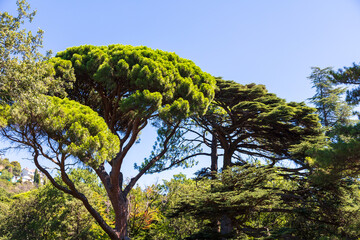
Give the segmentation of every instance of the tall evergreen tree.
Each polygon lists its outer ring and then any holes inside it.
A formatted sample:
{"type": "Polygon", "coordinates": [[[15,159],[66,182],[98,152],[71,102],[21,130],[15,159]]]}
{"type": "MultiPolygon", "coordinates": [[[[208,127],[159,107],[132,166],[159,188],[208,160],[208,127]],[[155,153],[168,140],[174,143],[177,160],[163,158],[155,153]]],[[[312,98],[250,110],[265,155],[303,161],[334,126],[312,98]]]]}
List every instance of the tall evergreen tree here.
{"type": "Polygon", "coordinates": [[[37,169],[35,169],[34,178],[33,180],[35,184],[38,184],[36,185],[40,184],[40,175],[37,169]]]}
{"type": "Polygon", "coordinates": [[[342,99],[342,95],[345,93],[346,89],[341,87],[335,87],[335,85],[332,73],[332,68],[327,68],[321,69],[317,67],[312,68],[313,71],[309,78],[312,82],[313,86],[316,90],[315,95],[310,99],[317,109],[322,125],[326,127],[332,127],[338,124],[344,124],[349,123],[349,118],[352,114],[352,108],[342,99]]]}
{"type": "MultiPolygon", "coordinates": [[[[219,156],[223,158],[223,170],[229,168],[235,164],[242,165],[262,159],[271,167],[285,160],[290,160],[293,164],[286,168],[288,174],[306,175],[311,171],[311,167],[305,159],[306,155],[304,151],[292,152],[291,148],[304,142],[317,142],[322,136],[319,120],[314,108],[310,108],[303,103],[288,103],[274,94],[268,93],[263,85],[250,84],[244,85],[231,81],[217,79],[217,88],[214,99],[205,115],[195,117],[183,127],[184,133],[179,137],[180,141],[175,141],[173,151],[168,151],[161,160],[154,165],[155,170],[167,169],[173,166],[177,166],[194,156],[205,155],[211,157],[210,177],[215,180],[219,156]],[[210,153],[196,152],[198,144],[209,147],[210,153]]],[[[212,220],[212,226],[224,236],[230,233],[236,221],[226,211],[222,214],[216,213],[208,206],[209,215],[215,216],[212,220]],[[221,227],[217,230],[216,222],[221,221],[221,227]]],[[[223,194],[217,189],[212,189],[214,195],[219,196],[223,194]]],[[[209,176],[207,172],[201,172],[202,175],[209,176]]],[[[164,140],[160,139],[160,147],[164,140]]],[[[195,204],[194,209],[200,210],[195,204]]],[[[252,191],[250,188],[243,191],[252,191]]]]}

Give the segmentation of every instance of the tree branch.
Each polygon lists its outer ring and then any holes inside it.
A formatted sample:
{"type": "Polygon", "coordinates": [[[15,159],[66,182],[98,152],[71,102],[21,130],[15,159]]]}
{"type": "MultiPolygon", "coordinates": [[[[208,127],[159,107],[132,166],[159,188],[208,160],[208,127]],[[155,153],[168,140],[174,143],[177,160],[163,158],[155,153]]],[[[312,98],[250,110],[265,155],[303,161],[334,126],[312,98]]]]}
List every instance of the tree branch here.
{"type": "Polygon", "coordinates": [[[140,177],[145,174],[145,172],[149,170],[154,163],[163,157],[166,152],[168,149],[168,144],[171,138],[175,133],[180,124],[180,122],[178,122],[167,137],[164,142],[164,147],[162,151],[155,157],[151,159],[147,165],[133,178],[131,179],[129,183],[124,190],[124,195],[127,196],[127,195],[134,186],[140,177]]]}

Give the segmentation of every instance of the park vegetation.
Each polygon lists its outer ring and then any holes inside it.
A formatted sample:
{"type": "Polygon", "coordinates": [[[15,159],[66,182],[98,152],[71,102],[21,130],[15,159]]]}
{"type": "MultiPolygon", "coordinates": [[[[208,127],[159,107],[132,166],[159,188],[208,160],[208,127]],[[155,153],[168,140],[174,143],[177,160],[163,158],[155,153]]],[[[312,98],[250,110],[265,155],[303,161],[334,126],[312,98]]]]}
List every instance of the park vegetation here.
{"type": "Polygon", "coordinates": [[[68,48],[52,57],[39,53],[42,46],[42,31],[33,34],[22,27],[25,21],[31,21],[35,14],[25,0],[19,0],[17,17],[4,12],[0,14],[0,48],[0,132],[3,141],[11,142],[12,146],[28,150],[38,170],[49,179],[41,185],[38,172],[34,187],[21,188],[23,183],[10,183],[12,175],[19,176],[21,169],[20,163],[1,159],[0,194],[0,239],[212,239],[360,239],[360,126],[355,109],[360,100],[360,66],[355,64],[340,70],[313,68],[309,78],[317,93],[309,100],[315,107],[311,107],[302,102],[289,102],[267,91],[266,86],[250,83],[245,85],[205,73],[191,61],[165,51],[126,45],[93,46],[89,45],[68,48]],[[157,130],[157,138],[152,151],[142,163],[134,166],[139,172],[126,182],[123,176],[125,162],[133,162],[128,153],[140,139],[141,131],[151,125],[157,130]],[[143,175],[180,167],[193,167],[196,162],[208,158],[210,165],[197,172],[197,178],[188,178],[182,174],[176,175],[170,180],[142,188],[136,184],[143,175]]]}

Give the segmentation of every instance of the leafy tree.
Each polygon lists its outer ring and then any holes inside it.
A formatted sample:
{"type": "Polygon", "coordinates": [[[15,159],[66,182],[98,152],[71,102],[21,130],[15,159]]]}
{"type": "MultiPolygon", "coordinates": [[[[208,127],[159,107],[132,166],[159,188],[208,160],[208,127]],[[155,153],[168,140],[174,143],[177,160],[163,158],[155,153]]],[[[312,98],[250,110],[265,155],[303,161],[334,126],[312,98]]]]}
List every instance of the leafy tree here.
{"type": "Polygon", "coordinates": [[[310,76],[317,90],[316,94],[312,99],[315,103],[323,123],[327,127],[327,132],[328,140],[321,145],[313,145],[309,151],[311,158],[307,158],[312,168],[311,174],[304,179],[299,190],[303,191],[302,197],[304,205],[301,213],[290,219],[288,227],[293,228],[293,233],[306,239],[313,238],[328,237],[354,239],[359,237],[360,233],[357,229],[359,225],[358,219],[359,209],[358,188],[359,190],[358,175],[359,177],[358,134],[359,124],[349,119],[351,115],[349,106],[345,102],[341,100],[341,95],[345,90],[342,88],[335,88],[336,78],[341,77],[328,68],[322,69],[318,68],[314,68],[313,74],[310,76]],[[309,228],[313,229],[313,231],[304,232],[304,230],[309,228]]]}
{"type": "Polygon", "coordinates": [[[0,156],[0,165],[2,168],[2,169],[9,165],[10,163],[9,159],[5,158],[1,158],[0,156]]]}
{"type": "MultiPolygon", "coordinates": [[[[212,180],[203,177],[190,191],[183,191],[184,187],[178,192],[178,197],[168,212],[168,216],[172,221],[179,220],[179,217],[191,217],[202,223],[190,232],[186,239],[222,239],[226,238],[233,239],[263,238],[268,239],[318,239],[322,238],[341,239],[355,239],[360,235],[358,217],[360,213],[358,181],[350,184],[349,180],[338,182],[331,180],[331,175],[318,170],[308,177],[288,178],[286,173],[270,166],[252,165],[245,165],[229,168],[212,180]],[[218,229],[224,228],[227,222],[231,222],[231,230],[224,236],[218,229]],[[231,221],[224,221],[224,217],[229,218],[231,221]]],[[[186,219],[180,219],[185,223],[186,219]]],[[[188,182],[186,187],[190,187],[188,182]]]]}
{"type": "Polygon", "coordinates": [[[352,108],[345,102],[341,98],[343,93],[345,93],[346,89],[339,87],[334,87],[334,80],[331,73],[333,69],[327,68],[321,69],[317,67],[312,68],[313,71],[309,78],[312,82],[313,86],[316,90],[316,94],[310,99],[317,109],[322,125],[326,127],[332,127],[337,124],[344,124],[349,123],[349,118],[352,114],[352,108]]]}
{"type": "Polygon", "coordinates": [[[128,204],[127,196],[138,180],[148,169],[165,154],[169,146],[169,141],[185,117],[204,114],[214,94],[215,81],[213,77],[203,72],[191,61],[180,58],[175,54],[147,48],[118,45],[111,45],[107,47],[84,46],[71,48],[59,53],[52,61],[57,76],[63,77],[61,65],[72,66],[76,76],[74,88],[68,90],[68,95],[72,100],[40,95],[36,99],[40,104],[34,104],[30,101],[16,102],[2,111],[7,121],[7,125],[2,132],[10,141],[28,146],[34,154],[34,161],[38,169],[46,175],[54,186],[80,200],[108,235],[113,239],[124,239],[127,234],[128,204]],[[141,131],[150,121],[164,131],[165,143],[161,152],[156,156],[124,187],[121,167],[129,150],[137,140],[141,131]],[[115,228],[111,227],[91,205],[85,195],[76,187],[68,176],[68,168],[74,164],[74,157],[78,163],[84,164],[95,171],[105,187],[115,214],[115,228]],[[43,158],[48,160],[57,166],[64,185],[60,185],[40,163],[43,158]],[[105,168],[105,161],[112,167],[109,174],[105,168]]]}
{"type": "Polygon", "coordinates": [[[245,163],[243,156],[250,156],[268,159],[273,166],[278,161],[285,159],[292,159],[296,164],[304,165],[300,156],[293,156],[289,150],[291,146],[301,143],[305,139],[316,138],[321,134],[317,121],[317,117],[314,113],[314,109],[307,107],[304,103],[286,102],[275,95],[267,92],[264,86],[255,84],[243,85],[230,81],[218,79],[218,83],[219,89],[216,95],[214,103],[214,112],[210,112],[198,121],[206,130],[215,134],[216,138],[224,152],[224,167],[231,166],[235,158],[241,163],[245,163]],[[219,113],[219,108],[225,115],[219,113]]]}
{"type": "Polygon", "coordinates": [[[130,213],[129,222],[130,232],[130,236],[139,239],[151,239],[149,237],[151,229],[156,229],[156,224],[160,221],[161,215],[160,209],[158,207],[161,200],[160,194],[157,190],[154,185],[147,187],[144,191],[139,187],[133,188],[129,195],[130,201],[130,213]]]}
{"type": "Polygon", "coordinates": [[[357,179],[360,173],[360,157],[359,153],[360,147],[360,123],[352,125],[341,125],[337,127],[331,131],[330,136],[333,140],[325,147],[321,148],[314,151],[313,155],[319,167],[326,170],[331,175],[333,179],[343,179],[349,177],[357,179]]]}
{"type": "Polygon", "coordinates": [[[59,62],[55,64],[62,73],[62,79],[55,75],[54,68],[54,62],[46,61],[48,58],[42,55],[39,51],[42,47],[42,41],[43,31],[39,30],[35,35],[23,28],[25,21],[31,22],[37,12],[30,10],[30,5],[24,0],[17,0],[18,10],[18,16],[13,16],[6,12],[0,12],[0,23],[1,27],[0,32],[0,127],[6,126],[6,116],[4,115],[9,106],[16,102],[19,104],[31,102],[35,105],[42,104],[36,99],[37,94],[44,93],[61,96],[65,96],[64,87],[70,87],[74,79],[73,73],[69,65],[59,62]]]}
{"type": "Polygon", "coordinates": [[[12,199],[11,200],[11,195],[5,188],[1,187],[0,188],[0,220],[2,220],[8,213],[11,205],[12,199]]]}
{"type": "Polygon", "coordinates": [[[2,171],[0,177],[2,179],[4,179],[10,181],[12,179],[13,175],[12,173],[5,169],[3,170],[2,171]]]}
{"type": "MultiPolygon", "coordinates": [[[[23,28],[25,21],[32,21],[36,13],[35,11],[30,11],[30,5],[24,0],[17,0],[18,10],[18,15],[15,17],[6,12],[0,12],[0,25],[1,23],[0,35],[0,103],[11,103],[22,99],[31,97],[38,92],[63,93],[62,87],[67,86],[67,82],[55,77],[51,70],[51,64],[45,62],[46,58],[39,51],[42,46],[42,41],[43,31],[39,30],[35,35],[23,28]]],[[[63,66],[63,71],[66,72],[66,66],[63,66]]],[[[67,72],[69,76],[72,74],[67,72]]]]}
{"type": "Polygon", "coordinates": [[[150,122],[166,127],[167,138],[171,138],[182,119],[194,114],[203,114],[212,98],[214,89],[214,79],[209,75],[204,73],[189,60],[182,59],[172,53],[151,50],[145,47],[136,47],[116,45],[105,47],[84,46],[70,49],[58,54],[56,58],[47,61],[37,50],[41,46],[42,32],[35,36],[25,30],[20,29],[24,19],[32,19],[35,13],[28,13],[29,5],[24,1],[18,1],[19,13],[17,17],[13,17],[7,13],[2,13],[1,18],[3,26],[1,36],[4,43],[1,47],[2,54],[0,123],[4,136],[14,142],[27,145],[34,152],[34,160],[39,170],[43,172],[55,186],[81,200],[87,209],[112,239],[124,238],[127,234],[126,224],[128,216],[127,207],[128,203],[127,196],[137,181],[167,150],[168,144],[164,146],[163,152],[153,158],[146,168],[133,178],[127,186],[123,188],[123,178],[120,169],[127,153],[136,141],[142,129],[150,122]],[[95,170],[105,187],[115,214],[115,227],[110,226],[91,205],[85,195],[78,191],[66,172],[74,162],[72,157],[95,170]],[[65,185],[59,185],[39,162],[39,158],[46,158],[57,166],[65,185]],[[64,87],[66,87],[70,98],[79,102],[43,96],[41,94],[65,96],[64,87]],[[107,161],[113,170],[108,174],[104,167],[107,161]],[[71,84],[74,80],[74,71],[76,75],[75,87],[70,90],[71,84]],[[26,142],[19,140],[26,136],[26,142]],[[90,108],[80,105],[79,103],[90,106],[90,108]]]}
{"type": "Polygon", "coordinates": [[[12,173],[16,176],[20,176],[21,172],[21,166],[19,162],[17,161],[13,161],[11,162],[10,163],[10,164],[12,168],[12,173]]]}
{"type": "Polygon", "coordinates": [[[10,162],[9,159],[5,158],[3,160],[0,156],[0,170],[5,169],[12,173],[12,174],[16,176],[20,176],[21,170],[21,166],[19,162],[15,161],[10,162]]]}

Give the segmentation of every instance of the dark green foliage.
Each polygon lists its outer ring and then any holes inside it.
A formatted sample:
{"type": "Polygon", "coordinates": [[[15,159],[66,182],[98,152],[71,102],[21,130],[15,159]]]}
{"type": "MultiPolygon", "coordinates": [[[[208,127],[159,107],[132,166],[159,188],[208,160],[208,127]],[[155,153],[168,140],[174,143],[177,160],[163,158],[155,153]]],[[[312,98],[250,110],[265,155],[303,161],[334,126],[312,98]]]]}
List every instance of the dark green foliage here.
{"type": "Polygon", "coordinates": [[[332,176],[335,178],[353,177],[357,178],[360,173],[360,123],[353,125],[340,125],[335,128],[331,131],[330,136],[332,140],[329,145],[321,149],[317,149],[312,156],[316,159],[316,163],[320,165],[323,169],[329,172],[330,171],[332,176]]]}
{"type": "Polygon", "coordinates": [[[34,183],[36,184],[40,184],[40,174],[39,174],[37,169],[35,169],[34,178],[34,183]]]}
{"type": "MultiPolygon", "coordinates": [[[[224,166],[231,166],[236,159],[238,163],[246,163],[249,157],[264,158],[274,164],[278,161],[285,159],[291,159],[298,164],[304,165],[304,154],[299,154],[295,157],[289,150],[291,146],[299,144],[306,139],[314,141],[321,135],[320,127],[317,116],[314,109],[307,106],[303,103],[297,103],[293,102],[287,103],[283,99],[279,98],[274,94],[268,93],[264,86],[252,84],[242,85],[232,81],[217,79],[218,90],[216,92],[215,98],[210,109],[205,116],[195,119],[203,129],[215,136],[220,147],[224,152],[224,166]]],[[[207,146],[211,145],[210,139],[207,146]]]]}
{"type": "Polygon", "coordinates": [[[333,76],[334,80],[336,83],[345,84],[349,86],[353,86],[353,88],[347,91],[347,95],[346,100],[348,103],[356,105],[360,102],[360,87],[358,86],[360,83],[360,68],[358,64],[353,63],[353,66],[349,67],[344,67],[343,69],[339,69],[337,72],[333,71],[331,71],[331,75],[333,76]]]}
{"type": "Polygon", "coordinates": [[[340,181],[333,178],[331,175],[320,170],[319,172],[314,172],[309,178],[304,180],[302,184],[294,183],[296,187],[290,192],[298,196],[296,202],[288,202],[293,209],[287,216],[284,225],[274,231],[274,238],[285,232],[291,236],[298,237],[302,239],[320,239],[321,237],[335,239],[357,239],[360,235],[359,227],[360,222],[358,220],[360,215],[359,200],[359,182],[340,181]]]}
{"type": "Polygon", "coordinates": [[[224,238],[235,239],[322,239],[357,239],[360,235],[359,227],[360,207],[359,182],[335,181],[322,173],[316,172],[307,178],[288,178],[284,172],[264,166],[245,166],[228,169],[215,180],[204,179],[196,182],[189,192],[185,190],[191,186],[188,182],[186,187],[182,187],[177,198],[172,206],[168,211],[167,215],[171,221],[179,220],[183,222],[188,220],[179,217],[193,217],[199,225],[189,234],[187,239],[220,239],[224,238]],[[227,217],[232,224],[233,232],[225,236],[221,234],[222,224],[227,217]]]}
{"type": "Polygon", "coordinates": [[[358,183],[359,169],[359,124],[348,118],[351,117],[350,108],[345,102],[341,100],[341,94],[345,90],[341,88],[335,88],[333,84],[345,81],[340,79],[342,74],[346,74],[340,71],[336,74],[329,68],[323,69],[315,68],[311,78],[317,90],[317,94],[312,98],[317,107],[323,122],[327,127],[327,132],[328,140],[321,145],[313,146],[310,152],[311,158],[308,159],[312,167],[312,172],[303,184],[304,195],[304,211],[297,217],[288,222],[294,226],[295,232],[299,235],[307,239],[316,237],[318,238],[326,236],[336,239],[356,239],[360,236],[359,227],[359,216],[360,212],[359,203],[359,181],[358,183]],[[310,228],[314,230],[306,233],[300,229],[310,228]]]}
{"type": "MultiPolygon", "coordinates": [[[[271,160],[276,161],[275,159],[292,158],[291,153],[289,151],[290,146],[301,143],[304,139],[315,138],[320,135],[318,119],[314,113],[314,109],[307,106],[303,103],[297,103],[293,102],[287,103],[273,94],[267,92],[264,86],[252,84],[246,85],[241,85],[231,81],[227,81],[219,79],[218,82],[219,90],[216,94],[214,103],[214,107],[219,108],[226,112],[225,119],[219,122],[221,115],[210,112],[202,119],[206,124],[210,124],[215,131],[218,139],[223,149],[230,149],[229,154],[233,156],[234,151],[240,154],[257,156],[258,157],[266,157],[271,160]],[[214,114],[216,118],[214,122],[214,114]]],[[[298,155],[297,160],[302,159],[298,155]]]]}
{"type": "Polygon", "coordinates": [[[339,87],[335,87],[334,79],[331,73],[332,72],[331,68],[326,68],[322,69],[313,67],[312,69],[313,71],[309,78],[312,82],[313,86],[316,90],[316,94],[310,99],[317,109],[322,125],[326,127],[332,127],[338,124],[344,124],[349,123],[349,118],[352,114],[352,108],[344,101],[341,98],[346,89],[339,87]]]}
{"type": "MultiPolygon", "coordinates": [[[[279,187],[282,181],[275,168],[245,165],[246,166],[229,168],[219,175],[217,180],[212,180],[204,179],[198,182],[196,187],[193,192],[181,195],[181,199],[177,203],[171,216],[189,215],[199,220],[205,220],[207,226],[203,231],[208,228],[215,234],[207,239],[218,239],[219,233],[216,229],[220,227],[215,224],[220,219],[229,218],[234,228],[234,237],[244,233],[250,236],[257,237],[266,236],[266,227],[255,223],[253,221],[260,217],[261,212],[269,212],[274,211],[282,203],[280,195],[282,191],[279,187]]],[[[204,237],[198,239],[204,239],[205,235],[200,234],[204,237]]],[[[212,235],[211,231],[207,233],[212,235]]],[[[286,211],[286,208],[282,210],[286,211]]]]}
{"type": "MultiPolygon", "coordinates": [[[[302,167],[307,166],[305,159],[305,151],[292,151],[291,148],[305,141],[313,143],[319,141],[322,137],[319,121],[314,108],[308,107],[303,103],[287,102],[273,94],[267,92],[265,86],[253,84],[242,85],[233,81],[217,79],[217,88],[214,99],[205,115],[193,117],[191,121],[186,122],[173,138],[174,150],[170,150],[166,156],[155,164],[153,168],[157,170],[162,170],[177,166],[189,166],[193,160],[190,156],[206,155],[211,157],[219,149],[222,154],[225,168],[234,164],[243,164],[255,159],[264,159],[273,165],[283,160],[291,160],[302,167]],[[215,149],[211,149],[211,153],[201,153],[201,147],[211,147],[215,142],[215,149]]],[[[162,148],[157,149],[165,139],[159,138],[154,152],[158,152],[162,148]]]]}

